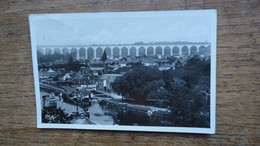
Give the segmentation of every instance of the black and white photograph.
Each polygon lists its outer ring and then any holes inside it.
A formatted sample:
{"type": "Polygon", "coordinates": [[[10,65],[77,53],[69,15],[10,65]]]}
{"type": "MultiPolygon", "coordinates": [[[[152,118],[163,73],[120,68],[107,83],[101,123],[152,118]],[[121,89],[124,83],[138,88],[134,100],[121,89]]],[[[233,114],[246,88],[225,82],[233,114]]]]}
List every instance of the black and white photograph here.
{"type": "Polygon", "coordinates": [[[56,14],[29,14],[34,77],[37,113],[37,128],[78,129],[101,130],[132,131],[169,132],[215,134],[216,54],[217,17],[216,10],[191,10],[187,11],[163,11],[127,12],[78,13],[56,14]]]}

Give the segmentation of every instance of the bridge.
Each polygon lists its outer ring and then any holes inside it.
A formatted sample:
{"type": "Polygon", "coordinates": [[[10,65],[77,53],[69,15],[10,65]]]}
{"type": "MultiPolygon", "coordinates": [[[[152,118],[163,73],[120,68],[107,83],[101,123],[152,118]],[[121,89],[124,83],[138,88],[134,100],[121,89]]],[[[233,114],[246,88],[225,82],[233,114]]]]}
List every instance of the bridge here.
{"type": "Polygon", "coordinates": [[[78,60],[81,59],[97,59],[101,58],[104,51],[106,51],[108,58],[115,57],[138,56],[144,56],[142,55],[151,56],[159,55],[164,56],[183,56],[192,55],[201,52],[210,52],[210,43],[206,42],[202,43],[182,42],[179,42],[177,43],[169,43],[165,44],[161,43],[154,43],[146,44],[142,43],[128,44],[106,45],[83,45],[61,46],[37,46],[37,52],[42,54],[45,55],[56,54],[54,53],[63,54],[68,54],[72,56],[73,58],[78,60]]]}

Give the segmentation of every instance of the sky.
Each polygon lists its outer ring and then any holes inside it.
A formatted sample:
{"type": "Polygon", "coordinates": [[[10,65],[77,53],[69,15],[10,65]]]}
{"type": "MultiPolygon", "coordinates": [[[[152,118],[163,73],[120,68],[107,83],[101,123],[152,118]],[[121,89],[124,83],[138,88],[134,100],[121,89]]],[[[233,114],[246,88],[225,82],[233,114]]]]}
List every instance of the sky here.
{"type": "Polygon", "coordinates": [[[207,41],[210,42],[213,27],[212,24],[212,13],[207,11],[182,11],[184,12],[176,11],[165,11],[163,12],[153,12],[133,13],[129,12],[121,13],[91,13],[69,14],[59,14],[35,15],[33,24],[35,29],[36,43],[39,45],[81,45],[104,44],[125,44],[139,42],[145,42],[178,41],[203,42],[207,41]]]}

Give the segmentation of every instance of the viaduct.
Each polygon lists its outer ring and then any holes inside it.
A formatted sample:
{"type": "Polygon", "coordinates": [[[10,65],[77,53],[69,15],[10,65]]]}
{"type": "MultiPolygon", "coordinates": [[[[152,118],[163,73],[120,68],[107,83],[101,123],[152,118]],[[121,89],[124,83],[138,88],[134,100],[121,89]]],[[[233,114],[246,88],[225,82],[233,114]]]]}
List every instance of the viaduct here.
{"type": "Polygon", "coordinates": [[[191,55],[202,52],[210,52],[210,43],[207,42],[203,43],[193,43],[185,42],[187,43],[179,42],[181,43],[155,44],[142,44],[144,43],[139,44],[135,43],[136,44],[127,44],[121,45],[123,44],[113,45],[84,45],[62,46],[37,46],[37,53],[40,53],[44,55],[48,55],[57,53],[62,54],[68,54],[72,56],[73,58],[78,60],[81,59],[100,59],[104,51],[106,51],[106,53],[109,58],[114,57],[137,56],[141,56],[145,55],[150,56],[158,55],[167,56],[184,56],[191,55]]]}

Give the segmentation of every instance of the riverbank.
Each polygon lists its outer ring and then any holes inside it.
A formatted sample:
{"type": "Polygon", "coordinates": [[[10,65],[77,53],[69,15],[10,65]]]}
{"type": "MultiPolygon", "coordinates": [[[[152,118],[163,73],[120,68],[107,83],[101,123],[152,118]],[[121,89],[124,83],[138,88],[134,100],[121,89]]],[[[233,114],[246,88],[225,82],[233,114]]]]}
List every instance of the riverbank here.
{"type": "MultiPolygon", "coordinates": [[[[104,98],[99,98],[98,101],[101,106],[103,106],[112,111],[114,111],[114,114],[116,114],[118,120],[122,119],[123,116],[123,119],[131,120],[135,121],[136,120],[141,120],[136,118],[142,118],[144,121],[140,122],[142,123],[144,122],[144,125],[151,125],[156,124],[153,126],[159,126],[157,125],[164,126],[169,126],[173,125],[171,121],[169,121],[169,116],[171,112],[169,109],[165,108],[160,108],[152,106],[140,105],[135,104],[125,103],[119,100],[110,99],[104,98]],[[135,116],[135,119],[130,119],[126,116],[133,116],[133,114],[137,116],[135,116]],[[152,124],[147,124],[150,123],[152,124]]],[[[140,124],[139,122],[138,126],[140,124]]]]}

